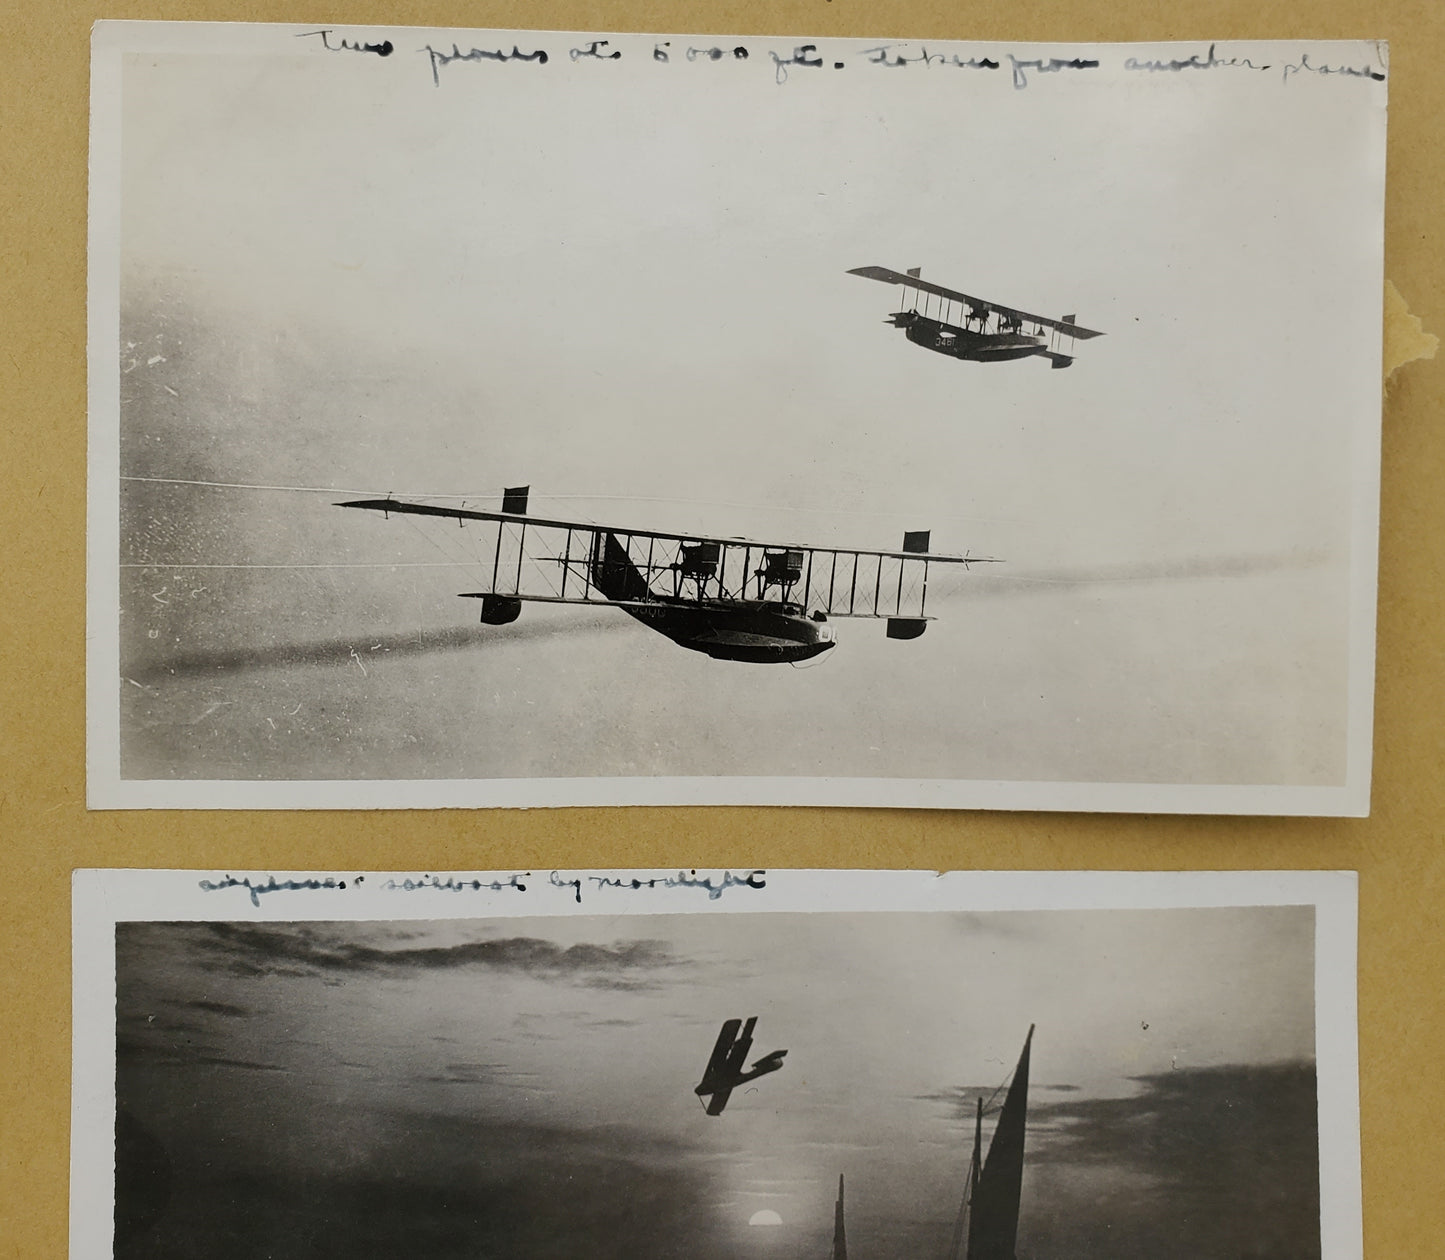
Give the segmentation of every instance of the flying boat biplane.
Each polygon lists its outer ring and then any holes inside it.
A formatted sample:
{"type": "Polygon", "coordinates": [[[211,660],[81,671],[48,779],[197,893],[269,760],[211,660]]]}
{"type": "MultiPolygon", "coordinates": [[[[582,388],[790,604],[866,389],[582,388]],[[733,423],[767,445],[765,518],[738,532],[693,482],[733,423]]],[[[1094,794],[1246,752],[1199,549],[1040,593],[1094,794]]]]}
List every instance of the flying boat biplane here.
{"type": "Polygon", "coordinates": [[[744,1070],[744,1065],[752,1045],[752,1034],[758,1018],[754,1016],[747,1019],[746,1024],[735,1018],[724,1022],[701,1081],[693,1090],[699,1098],[710,1097],[705,1107],[708,1115],[716,1116],[722,1113],[733,1090],[749,1081],[782,1068],[788,1050],[777,1050],[756,1061],[752,1066],[744,1070]]]}
{"type": "Polygon", "coordinates": [[[485,590],[462,592],[463,597],[481,599],[481,622],[499,626],[517,620],[523,602],[613,605],[680,646],[720,659],[760,663],[796,662],[818,656],[835,646],[830,617],[885,619],[889,639],[917,639],[931,619],[924,611],[930,565],[987,563],[982,558],[929,553],[929,531],[906,532],[899,551],[865,551],[625,529],[528,514],[529,487],[505,489],[500,512],[386,498],[351,501],[336,505],[404,516],[438,517],[480,523],[488,530],[467,561],[490,576],[485,590]]]}
{"type": "Polygon", "coordinates": [[[1073,314],[1054,320],[977,298],[921,279],[921,268],[911,268],[905,275],[883,267],[869,266],[849,270],[851,274],[905,287],[903,308],[889,315],[885,322],[905,330],[907,340],[950,357],[986,362],[1001,361],[1037,356],[1047,358],[1054,369],[1068,367],[1073,361],[1073,340],[1094,338],[1105,334],[1078,325],[1073,314]]]}

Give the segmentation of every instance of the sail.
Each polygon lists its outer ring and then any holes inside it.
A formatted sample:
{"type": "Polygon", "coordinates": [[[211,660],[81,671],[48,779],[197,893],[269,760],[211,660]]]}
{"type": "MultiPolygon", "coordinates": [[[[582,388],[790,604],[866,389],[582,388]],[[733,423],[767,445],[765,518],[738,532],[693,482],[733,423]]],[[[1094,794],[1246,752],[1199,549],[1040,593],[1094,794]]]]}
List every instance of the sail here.
{"type": "Polygon", "coordinates": [[[844,1178],[840,1173],[838,1193],[835,1211],[835,1230],[833,1248],[833,1260],[847,1260],[847,1253],[844,1216],[844,1178]]]}
{"type": "Polygon", "coordinates": [[[981,1171],[977,1174],[969,1218],[967,1260],[1014,1260],[1020,1202],[1026,1121],[1030,1052],[1033,1029],[1032,1025],[1008,1091],[981,1171]]]}

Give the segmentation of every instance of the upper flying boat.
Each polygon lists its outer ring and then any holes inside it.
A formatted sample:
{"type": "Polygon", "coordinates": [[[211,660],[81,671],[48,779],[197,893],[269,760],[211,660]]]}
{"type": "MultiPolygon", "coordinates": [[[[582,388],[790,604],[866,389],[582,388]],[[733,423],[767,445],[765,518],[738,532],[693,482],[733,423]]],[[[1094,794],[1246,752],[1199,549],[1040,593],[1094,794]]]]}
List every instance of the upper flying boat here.
{"type": "Polygon", "coordinates": [[[1036,356],[1048,359],[1054,369],[1068,367],[1073,361],[1073,341],[1105,335],[1078,325],[1073,314],[1052,320],[921,280],[921,268],[911,268],[905,275],[883,267],[869,266],[853,269],[848,273],[904,287],[902,307],[888,316],[887,323],[904,330],[908,341],[955,358],[985,362],[1004,361],[1036,356]]]}

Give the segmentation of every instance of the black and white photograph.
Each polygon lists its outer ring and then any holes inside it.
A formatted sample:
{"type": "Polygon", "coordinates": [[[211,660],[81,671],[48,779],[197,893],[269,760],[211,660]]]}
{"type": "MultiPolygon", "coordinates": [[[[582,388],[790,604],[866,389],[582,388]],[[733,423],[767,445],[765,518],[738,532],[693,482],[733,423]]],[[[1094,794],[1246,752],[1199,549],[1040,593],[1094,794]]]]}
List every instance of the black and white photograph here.
{"type": "Polygon", "coordinates": [[[1089,45],[101,22],[93,39],[90,300],[89,804],[112,807],[392,807],[738,803],[1354,815],[1369,812],[1379,465],[1387,49],[1379,43],[1089,45]]]}
{"type": "Polygon", "coordinates": [[[714,904],[684,888],[688,910],[653,914],[656,881],[612,878],[612,896],[590,905],[602,877],[583,875],[572,914],[536,913],[499,878],[495,886],[520,907],[504,917],[472,916],[465,878],[390,893],[397,916],[340,919],[385,904],[384,877],[353,907],[342,890],[280,892],[256,878],[264,903],[199,873],[87,872],[77,878],[76,1257],[316,1257],[371,1255],[664,1258],[889,1257],[1006,1260],[1359,1256],[1359,1183],[1353,1047],[1353,876],[960,876],[787,872],[773,889],[732,888],[714,904]],[[795,909],[827,891],[830,909],[795,909]]]}

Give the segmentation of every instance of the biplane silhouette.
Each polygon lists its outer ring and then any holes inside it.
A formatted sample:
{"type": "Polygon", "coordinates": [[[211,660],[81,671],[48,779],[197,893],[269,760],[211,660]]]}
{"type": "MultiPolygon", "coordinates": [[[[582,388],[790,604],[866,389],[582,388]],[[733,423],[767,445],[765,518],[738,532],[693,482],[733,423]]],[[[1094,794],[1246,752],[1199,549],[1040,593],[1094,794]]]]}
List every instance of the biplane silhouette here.
{"type": "Polygon", "coordinates": [[[699,1098],[710,1096],[710,1101],[705,1105],[707,1115],[719,1116],[727,1104],[732,1090],[749,1081],[781,1069],[788,1050],[777,1050],[763,1057],[744,1071],[744,1064],[752,1046],[752,1034],[758,1018],[754,1016],[748,1018],[745,1024],[738,1019],[730,1019],[724,1022],[700,1083],[695,1087],[694,1092],[699,1098]]]}
{"type": "Polygon", "coordinates": [[[613,605],[680,646],[720,659],[756,663],[796,662],[819,656],[836,645],[830,618],[884,619],[889,639],[917,639],[931,619],[925,610],[929,566],[993,562],[983,558],[929,553],[929,531],[906,531],[899,551],[862,551],[618,528],[572,520],[543,518],[528,514],[529,486],[505,489],[500,512],[386,498],[351,501],[336,505],[391,514],[448,518],[495,527],[495,543],[488,534],[476,562],[490,577],[485,590],[462,592],[462,597],[481,599],[481,622],[500,626],[518,619],[523,602],[613,605]]]}
{"type": "Polygon", "coordinates": [[[955,358],[985,362],[1004,361],[1036,356],[1047,358],[1054,369],[1068,367],[1073,361],[1073,341],[1105,335],[1078,325],[1073,314],[1054,320],[981,299],[921,279],[921,268],[911,268],[905,275],[883,267],[869,266],[849,270],[850,274],[904,287],[904,307],[888,316],[886,322],[904,330],[908,341],[955,358]]]}

